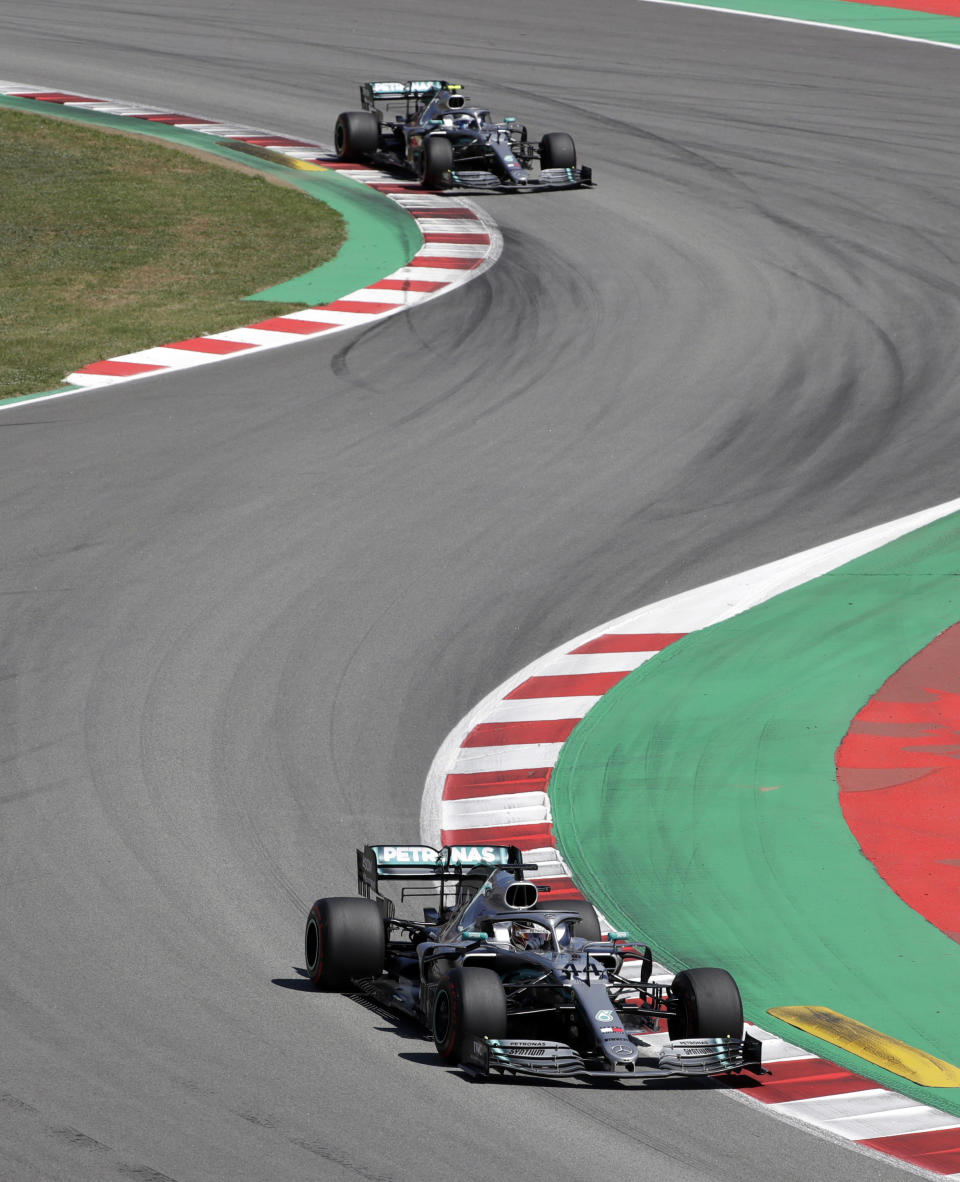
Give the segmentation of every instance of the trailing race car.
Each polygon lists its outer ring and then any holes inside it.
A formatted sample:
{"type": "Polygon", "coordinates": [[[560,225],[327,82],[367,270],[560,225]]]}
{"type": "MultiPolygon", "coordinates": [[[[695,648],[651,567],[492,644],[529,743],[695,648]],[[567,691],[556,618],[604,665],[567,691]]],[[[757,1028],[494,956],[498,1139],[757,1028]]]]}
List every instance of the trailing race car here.
{"type": "Polygon", "coordinates": [[[341,161],[357,163],[380,159],[387,164],[414,172],[426,189],[458,187],[507,190],[576,188],[592,184],[592,173],[588,167],[578,167],[574,140],[565,132],[547,133],[537,143],[527,139],[527,130],[512,117],[494,123],[488,109],[469,105],[460,84],[438,81],[381,81],[360,84],[362,110],[343,112],[337,119],[335,131],[336,152],[341,161]],[[535,162],[540,163],[537,176],[529,174],[535,162]]]}
{"type": "Polygon", "coordinates": [[[740,993],[731,975],[719,968],[695,968],[677,974],[670,985],[651,981],[651,949],[628,946],[618,935],[603,941],[596,912],[582,899],[545,903],[535,882],[524,880],[524,871],[535,869],[515,846],[445,847],[370,845],[357,852],[359,897],[319,899],[310,910],[305,931],[306,967],[316,988],[360,992],[429,1029],[441,1059],[477,1074],[500,1073],[613,1079],[638,1082],[666,1076],[708,1076],[749,1070],[762,1074],[759,1040],[744,1034],[740,993]],[[427,902],[422,920],[397,917],[395,901],[380,889],[385,885],[403,902],[414,897],[427,902]],[[626,959],[639,961],[637,980],[621,974],[626,959]]]}

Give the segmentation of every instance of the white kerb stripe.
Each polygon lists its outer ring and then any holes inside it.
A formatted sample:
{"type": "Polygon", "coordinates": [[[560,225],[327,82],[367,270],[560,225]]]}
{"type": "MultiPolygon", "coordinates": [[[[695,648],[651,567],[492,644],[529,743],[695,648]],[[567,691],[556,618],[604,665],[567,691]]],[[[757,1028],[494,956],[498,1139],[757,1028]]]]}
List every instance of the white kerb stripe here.
{"type": "Polygon", "coordinates": [[[222,359],[222,355],[212,352],[206,353],[192,350],[180,349],[159,346],[110,359],[128,363],[156,365],[172,369],[188,368],[214,360],[222,359]]]}
{"type": "Polygon", "coordinates": [[[295,312],[287,313],[282,314],[278,319],[292,319],[304,321],[311,321],[321,324],[334,322],[334,313],[328,313],[323,307],[317,308],[306,308],[300,309],[295,312]]]}
{"type": "Polygon", "coordinates": [[[942,1128],[960,1127],[956,1116],[921,1105],[901,1095],[878,1088],[869,1088],[860,1091],[810,1099],[781,1102],[775,1106],[778,1111],[829,1130],[849,1140],[861,1140],[876,1137],[921,1132],[942,1128]]]}
{"type": "Polygon", "coordinates": [[[564,743],[543,743],[539,744],[520,744],[491,747],[461,748],[450,772],[457,773],[477,773],[554,767],[564,743]]]}
{"type": "Polygon", "coordinates": [[[529,863],[536,864],[538,870],[525,872],[525,876],[531,879],[549,877],[570,877],[569,869],[563,861],[559,851],[552,847],[545,847],[528,850],[524,852],[524,861],[529,863]]]}
{"type": "MultiPolygon", "coordinates": [[[[338,297],[339,300],[349,301],[379,303],[391,303],[402,304],[406,296],[411,295],[419,296],[425,293],[408,292],[386,289],[374,289],[369,287],[338,297]]],[[[318,312],[322,312],[322,307],[318,312]]]]}
{"type": "Polygon", "coordinates": [[[538,676],[573,675],[612,672],[630,672],[657,654],[657,650],[647,650],[640,652],[620,652],[585,654],[569,654],[558,658],[544,665],[538,676]]]}
{"type": "Polygon", "coordinates": [[[101,102],[84,104],[78,103],[63,104],[76,107],[82,106],[102,113],[126,116],[140,116],[164,114],[166,113],[163,109],[101,102]]]}
{"type": "Polygon", "coordinates": [[[445,829],[499,828],[520,825],[550,823],[549,810],[545,795],[541,793],[519,794],[515,797],[489,798],[485,800],[445,802],[442,806],[442,824],[445,829]],[[501,804],[494,806],[491,802],[498,799],[501,804]]]}
{"type": "Polygon", "coordinates": [[[305,144],[299,147],[278,145],[271,145],[267,146],[269,151],[299,159],[308,160],[313,160],[317,158],[321,151],[319,146],[305,144]]]}
{"type": "Polygon", "coordinates": [[[445,801],[444,806],[447,816],[459,819],[483,815],[494,812],[512,812],[521,811],[528,812],[533,809],[538,809],[542,817],[549,819],[549,799],[546,793],[541,791],[533,791],[484,796],[445,801]]]}
{"type": "Polygon", "coordinates": [[[413,208],[441,208],[448,209],[456,206],[456,202],[433,194],[422,193],[418,194],[413,193],[409,194],[396,194],[393,199],[399,204],[405,207],[409,206],[413,208]]]}
{"type": "Polygon", "coordinates": [[[441,256],[460,258],[479,258],[486,257],[490,247],[483,243],[459,243],[427,242],[417,253],[418,258],[441,256]]]}
{"type": "Polygon", "coordinates": [[[226,138],[235,138],[247,136],[267,137],[271,134],[266,130],[247,128],[236,125],[204,123],[200,125],[190,125],[190,129],[205,135],[226,138]]]}
{"type": "Polygon", "coordinates": [[[572,696],[568,697],[540,698],[504,700],[485,715],[483,721],[489,723],[496,723],[526,721],[548,721],[564,719],[582,719],[593,706],[600,700],[599,696],[572,696]]]}
{"type": "Polygon", "coordinates": [[[291,342],[298,339],[310,339],[299,335],[286,332],[278,332],[247,327],[243,327],[210,335],[215,339],[230,341],[258,346],[274,346],[291,342]]]}
{"type": "Polygon", "coordinates": [[[74,371],[66,376],[65,381],[77,386],[90,387],[104,386],[129,380],[129,375],[84,374],[74,371]]]}
{"type": "MultiPolygon", "coordinates": [[[[350,326],[359,325],[367,322],[376,316],[393,314],[391,312],[377,313],[340,311],[323,308],[317,308],[294,313],[284,314],[283,318],[306,320],[314,320],[319,324],[323,323],[337,325],[350,326]],[[306,315],[307,311],[311,311],[311,315],[306,315]]],[[[397,312],[403,309],[403,305],[398,303],[396,307],[397,312]]]]}
{"type": "Polygon", "coordinates": [[[414,279],[445,282],[452,285],[462,283],[473,277],[474,271],[466,270],[429,266],[431,267],[402,267],[392,274],[390,278],[403,279],[414,279]]]}
{"type": "Polygon", "coordinates": [[[486,233],[484,225],[476,218],[433,218],[427,217],[415,217],[415,221],[422,232],[480,233],[486,233]]]}

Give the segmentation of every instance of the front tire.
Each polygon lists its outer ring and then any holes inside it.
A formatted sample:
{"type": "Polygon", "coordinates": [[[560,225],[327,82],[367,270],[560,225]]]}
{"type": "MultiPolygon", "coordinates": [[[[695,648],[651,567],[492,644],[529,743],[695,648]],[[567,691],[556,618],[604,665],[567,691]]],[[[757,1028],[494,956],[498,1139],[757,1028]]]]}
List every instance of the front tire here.
{"type": "Polygon", "coordinates": [[[561,168],[574,168],[576,164],[576,152],[573,139],[568,133],[545,133],[540,142],[540,161],[542,169],[561,168]]]}
{"type": "Polygon", "coordinates": [[[718,968],[694,968],[679,973],[671,986],[677,1013],[668,1019],[669,1038],[674,1039],[722,1037],[742,1037],[743,1029],[742,1001],[738,988],[730,973],[718,968]]]}
{"type": "Polygon", "coordinates": [[[427,189],[441,189],[449,187],[448,174],[453,165],[453,146],[446,137],[438,135],[424,137],[420,162],[420,177],[422,186],[427,189]]]}
{"type": "Polygon", "coordinates": [[[352,981],[361,977],[377,976],[383,971],[385,955],[385,932],[383,919],[375,901],[363,898],[347,897],[319,899],[315,902],[308,916],[305,932],[305,954],[306,966],[312,983],[317,989],[338,990],[348,988],[352,981]]]}
{"type": "Polygon", "coordinates": [[[472,1038],[485,1035],[492,1038],[503,1038],[507,1026],[505,993],[499,977],[492,970],[474,967],[453,968],[439,983],[435,991],[432,1018],[432,1031],[436,1048],[442,1059],[452,1064],[461,1062],[472,1038]]]}
{"type": "Polygon", "coordinates": [[[335,148],[339,160],[348,163],[362,163],[377,152],[379,145],[380,129],[379,122],[374,114],[367,110],[340,113],[335,126],[335,148]]]}

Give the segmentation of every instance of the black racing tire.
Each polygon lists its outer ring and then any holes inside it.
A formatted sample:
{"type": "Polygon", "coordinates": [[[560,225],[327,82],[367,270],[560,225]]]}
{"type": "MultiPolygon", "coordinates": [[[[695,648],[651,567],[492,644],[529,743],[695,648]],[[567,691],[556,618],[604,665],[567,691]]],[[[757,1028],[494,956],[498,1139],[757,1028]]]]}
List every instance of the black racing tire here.
{"type": "Polygon", "coordinates": [[[542,169],[557,168],[572,168],[576,166],[576,151],[574,142],[570,134],[559,132],[545,134],[540,141],[540,163],[542,169]]]}
{"type": "Polygon", "coordinates": [[[542,911],[569,911],[576,912],[581,918],[573,930],[575,936],[591,941],[602,941],[602,935],[599,920],[596,912],[592,905],[585,899],[571,899],[551,902],[548,897],[537,900],[535,910],[542,911]]]}
{"type": "Polygon", "coordinates": [[[317,989],[342,990],[348,988],[353,980],[363,977],[377,976],[383,971],[385,956],[385,931],[383,918],[374,900],[355,897],[317,899],[308,916],[305,932],[305,960],[311,981],[317,989]]]}
{"type": "Polygon", "coordinates": [[[456,967],[440,980],[436,988],[431,1017],[432,1032],[437,1051],[443,1060],[452,1064],[461,1063],[471,1038],[484,1035],[494,1038],[504,1038],[507,1026],[505,993],[501,980],[493,970],[476,967],[456,967]]]}
{"type": "Polygon", "coordinates": [[[677,1013],[667,1019],[670,1039],[722,1037],[726,1036],[740,1038],[743,1032],[743,1015],[741,995],[735,981],[727,971],[717,968],[693,968],[677,974],[671,988],[677,1013]]]}
{"type": "Polygon", "coordinates": [[[362,163],[378,151],[380,136],[380,126],[376,115],[368,111],[352,111],[341,113],[338,117],[335,127],[335,147],[337,156],[341,161],[349,163],[362,163]]]}
{"type": "Polygon", "coordinates": [[[453,166],[453,146],[445,136],[431,134],[423,139],[420,163],[420,178],[422,186],[427,189],[441,189],[449,187],[449,180],[447,175],[453,166]]]}

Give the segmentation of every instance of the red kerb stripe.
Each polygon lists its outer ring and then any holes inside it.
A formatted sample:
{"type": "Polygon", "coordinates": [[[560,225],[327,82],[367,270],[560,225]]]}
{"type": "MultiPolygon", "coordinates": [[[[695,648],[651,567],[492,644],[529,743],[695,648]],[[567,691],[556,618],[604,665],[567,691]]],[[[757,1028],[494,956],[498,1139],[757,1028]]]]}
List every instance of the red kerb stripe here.
{"type": "Polygon", "coordinates": [[[262,330],[307,335],[327,330],[335,326],[334,325],[308,320],[277,317],[253,324],[248,327],[262,330]]]}
{"type": "Polygon", "coordinates": [[[473,773],[452,773],[447,775],[442,795],[444,800],[456,800],[533,791],[546,791],[552,769],[545,768],[495,772],[473,773]]]}
{"type": "Polygon", "coordinates": [[[683,637],[684,634],[607,634],[587,642],[571,652],[578,654],[589,654],[623,652],[640,652],[659,651],[683,637]]]}
{"type": "Polygon", "coordinates": [[[108,360],[104,360],[86,366],[74,372],[84,374],[114,376],[132,376],[145,373],[163,371],[169,367],[158,365],[108,360]]]}
{"type": "Polygon", "coordinates": [[[960,1128],[950,1128],[931,1131],[867,1139],[858,1143],[937,1173],[948,1174],[960,1172],[960,1128]]]}
{"type": "Polygon", "coordinates": [[[258,146],[285,146],[309,149],[317,146],[284,136],[231,136],[230,139],[258,146]]]}
{"type": "Polygon", "coordinates": [[[173,125],[174,124],[210,124],[212,121],[195,117],[190,115],[169,113],[171,114],[149,114],[137,117],[149,121],[173,125]]]}
{"type": "Polygon", "coordinates": [[[432,232],[428,231],[423,233],[424,241],[430,243],[489,245],[490,241],[489,235],[484,233],[432,232]]]}
{"type": "Polygon", "coordinates": [[[226,355],[231,353],[256,347],[250,343],[200,337],[168,344],[164,347],[222,355],[226,355]]]}
{"type": "Polygon", "coordinates": [[[507,722],[479,724],[467,736],[462,743],[462,747],[490,747],[513,744],[544,743],[564,742],[581,719],[578,718],[555,720],[507,722]]]}
{"type": "Polygon", "coordinates": [[[837,1065],[818,1058],[809,1058],[768,1064],[772,1076],[764,1076],[762,1086],[751,1091],[753,1097],[765,1103],[777,1103],[859,1091],[877,1087],[874,1082],[854,1074],[837,1065]]]}
{"type": "Polygon", "coordinates": [[[400,291],[427,292],[433,292],[449,285],[443,281],[436,281],[405,279],[391,279],[387,278],[368,285],[374,289],[380,289],[400,291]]]}
{"type": "Polygon", "coordinates": [[[378,302],[356,301],[341,299],[319,307],[317,310],[324,311],[330,310],[344,312],[377,314],[395,310],[401,305],[395,302],[378,302]]]}
{"type": "Polygon", "coordinates": [[[477,268],[484,260],[480,258],[472,258],[419,255],[410,260],[407,266],[414,267],[427,267],[445,269],[465,270],[477,268]]]}
{"type": "Polygon", "coordinates": [[[569,675],[537,676],[530,678],[508,694],[506,699],[517,699],[574,696],[595,696],[604,694],[627,675],[627,671],[616,671],[599,673],[569,675]]]}
{"type": "Polygon", "coordinates": [[[417,208],[405,207],[406,212],[417,218],[447,218],[479,220],[477,214],[473,211],[464,207],[440,208],[417,208]]]}
{"type": "Polygon", "coordinates": [[[34,92],[21,94],[17,97],[27,98],[42,101],[47,101],[59,103],[74,102],[106,102],[106,99],[62,92],[52,91],[48,92],[34,92]]]}

